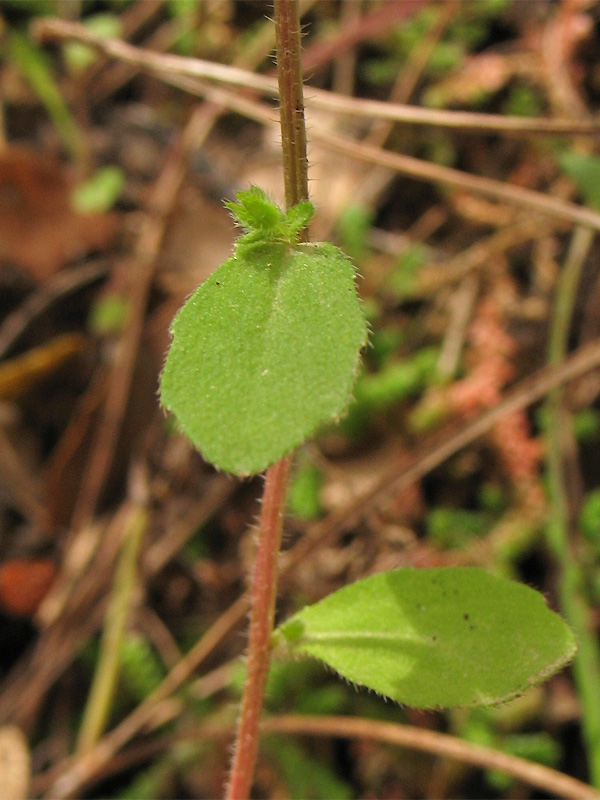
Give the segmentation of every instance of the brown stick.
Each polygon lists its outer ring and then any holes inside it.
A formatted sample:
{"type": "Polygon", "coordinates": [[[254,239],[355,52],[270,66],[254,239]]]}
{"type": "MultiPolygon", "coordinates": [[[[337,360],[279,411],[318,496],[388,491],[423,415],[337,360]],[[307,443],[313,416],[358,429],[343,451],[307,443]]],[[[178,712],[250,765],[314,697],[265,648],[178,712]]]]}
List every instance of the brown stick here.
{"type": "MultiPolygon", "coordinates": [[[[263,734],[288,734],[302,736],[325,736],[353,739],[365,739],[424,752],[442,758],[448,758],[482,769],[499,770],[523,783],[568,800],[600,800],[600,794],[591,786],[555,769],[447,734],[415,726],[370,719],[330,715],[286,715],[273,716],[262,721],[260,728],[263,734]]],[[[230,735],[230,726],[216,723],[203,725],[193,732],[163,737],[132,746],[111,760],[104,772],[105,778],[148,761],[178,743],[199,738],[203,740],[225,738],[230,735]]],[[[36,794],[40,788],[40,779],[34,779],[33,790],[36,794]]]]}
{"type": "MultiPolygon", "coordinates": [[[[425,108],[345,96],[311,87],[306,101],[308,105],[336,113],[416,124],[486,132],[493,130],[506,133],[559,135],[563,134],[600,135],[598,121],[583,119],[574,120],[519,117],[425,108]]],[[[34,20],[31,27],[32,35],[41,40],[74,40],[90,45],[106,55],[153,73],[162,81],[169,75],[213,80],[223,83],[249,88],[271,97],[278,97],[277,81],[266,75],[259,75],[244,69],[188,57],[158,53],[134,46],[118,39],[104,39],[79,23],[54,18],[34,20]]]]}
{"type": "MultiPolygon", "coordinates": [[[[325,147],[376,165],[381,166],[426,182],[439,183],[489,197],[494,200],[516,205],[547,216],[600,230],[600,214],[594,210],[547,195],[541,192],[513,185],[494,179],[482,177],[355,141],[325,131],[321,125],[314,123],[311,128],[311,141],[322,143],[325,147]]],[[[183,77],[165,76],[163,80],[193,94],[197,94],[266,125],[272,124],[272,110],[266,104],[240,97],[238,93],[225,89],[212,87],[198,81],[183,77]]]]}
{"type": "Polygon", "coordinates": [[[600,794],[591,786],[553,769],[494,749],[471,743],[449,735],[426,729],[375,720],[337,716],[286,715],[267,719],[262,727],[264,731],[293,733],[301,735],[332,736],[369,739],[388,743],[443,756],[488,769],[498,769],[530,785],[549,792],[554,795],[572,800],[600,800],[600,794]]]}

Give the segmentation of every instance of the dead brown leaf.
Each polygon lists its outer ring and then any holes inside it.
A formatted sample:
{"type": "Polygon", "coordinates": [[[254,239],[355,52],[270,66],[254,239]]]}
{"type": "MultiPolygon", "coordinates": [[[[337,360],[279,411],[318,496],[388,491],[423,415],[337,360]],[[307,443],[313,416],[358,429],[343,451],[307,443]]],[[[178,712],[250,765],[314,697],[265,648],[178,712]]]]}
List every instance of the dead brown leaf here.
{"type": "Polygon", "coordinates": [[[60,162],[51,156],[23,146],[12,146],[0,153],[0,261],[22,268],[36,281],[43,281],[73,259],[89,251],[106,249],[115,234],[117,220],[113,214],[80,214],[71,207],[70,200],[75,180],[60,162]]]}

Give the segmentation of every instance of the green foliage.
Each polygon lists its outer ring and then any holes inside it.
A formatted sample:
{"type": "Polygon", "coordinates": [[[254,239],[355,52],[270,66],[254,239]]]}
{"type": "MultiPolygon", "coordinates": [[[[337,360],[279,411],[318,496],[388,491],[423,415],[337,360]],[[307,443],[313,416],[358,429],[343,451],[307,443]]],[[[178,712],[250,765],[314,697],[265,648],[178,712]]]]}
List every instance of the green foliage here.
{"type": "MultiPolygon", "coordinates": [[[[497,749],[506,753],[551,767],[556,767],[560,759],[561,751],[556,741],[548,734],[544,732],[509,733],[499,733],[496,729],[494,718],[482,708],[472,713],[462,733],[463,738],[475,744],[497,749]]],[[[514,778],[501,771],[487,770],[486,775],[487,782],[498,791],[507,792],[514,784],[514,778]]]]}
{"type": "Polygon", "coordinates": [[[128,687],[140,702],[147,698],[158,686],[165,676],[165,671],[154,650],[146,638],[139,634],[131,633],[122,641],[120,651],[120,660],[121,674],[128,687]]]}
{"type": "Polygon", "coordinates": [[[177,743],[166,752],[166,754],[142,772],[130,783],[128,787],[117,795],[118,800],[159,800],[163,798],[169,798],[173,796],[173,778],[178,774],[184,775],[191,763],[197,768],[204,758],[207,750],[205,742],[184,742],[177,743]]]}
{"type": "Polygon", "coordinates": [[[487,512],[438,507],[431,510],[426,517],[426,527],[427,535],[435,542],[443,547],[454,548],[464,547],[475,537],[480,536],[488,531],[493,521],[493,516],[487,512]]]}
{"type": "Polygon", "coordinates": [[[399,328],[390,326],[373,330],[370,339],[369,361],[376,367],[382,368],[389,360],[392,355],[398,351],[404,340],[403,332],[399,328]]]}
{"type": "Polygon", "coordinates": [[[399,71],[406,62],[413,48],[417,47],[435,23],[440,13],[434,6],[430,5],[407,18],[401,25],[394,28],[390,35],[390,53],[384,57],[360,62],[360,75],[368,81],[376,84],[393,82],[397,77],[399,71]]]}
{"type": "Polygon", "coordinates": [[[198,7],[197,0],[168,0],[167,4],[167,8],[170,14],[174,17],[184,16],[197,10],[198,7]]]}
{"type": "Polygon", "coordinates": [[[321,471],[315,465],[307,465],[297,470],[290,484],[287,500],[290,513],[303,520],[313,520],[321,516],[322,508],[320,497],[320,492],[322,481],[321,471]]]}
{"type": "MultiPolygon", "coordinates": [[[[71,70],[75,73],[81,72],[96,61],[99,53],[93,48],[79,42],[66,42],[63,49],[65,61],[71,70]]],[[[102,13],[92,15],[82,20],[82,24],[92,32],[104,38],[116,38],[121,35],[122,27],[119,18],[113,14],[102,13]]]]}
{"type": "Polygon", "coordinates": [[[600,415],[597,410],[589,408],[583,409],[574,414],[572,419],[573,425],[573,432],[578,442],[586,442],[598,439],[600,432],[600,415]]]}
{"type": "Polygon", "coordinates": [[[199,37],[200,33],[198,25],[198,17],[199,5],[196,0],[168,0],[166,7],[167,11],[177,26],[179,32],[179,36],[174,44],[174,49],[178,54],[191,56],[195,54],[198,46],[199,37]]]}
{"type": "Polygon", "coordinates": [[[541,115],[543,108],[543,103],[540,93],[532,86],[525,84],[520,84],[510,87],[507,98],[503,106],[503,113],[512,116],[528,116],[533,117],[541,115]]]}
{"type": "Polygon", "coordinates": [[[127,322],[129,316],[130,306],[128,300],[121,295],[112,293],[101,297],[96,301],[92,307],[89,319],[89,326],[92,331],[98,335],[110,335],[120,333],[124,328],[127,322]]]}
{"type": "Polygon", "coordinates": [[[122,193],[125,183],[125,176],[122,170],[114,166],[108,166],[98,170],[83,183],[76,187],[71,198],[71,203],[74,209],[80,213],[87,214],[106,212],[112,208],[122,193]]]}
{"type": "Polygon", "coordinates": [[[448,27],[447,38],[460,44],[471,51],[483,44],[489,34],[491,25],[495,18],[504,11],[507,4],[511,0],[496,0],[492,2],[484,0],[467,6],[464,14],[456,16],[448,27]]]}
{"type": "MultiPolygon", "coordinates": [[[[446,76],[449,70],[459,67],[466,57],[482,45],[489,36],[492,23],[504,10],[509,0],[479,0],[479,2],[465,4],[446,27],[443,35],[433,49],[425,66],[425,75],[435,78],[446,76]]],[[[411,55],[420,45],[437,23],[440,10],[434,2],[414,14],[391,32],[388,43],[388,55],[360,63],[361,76],[368,81],[376,84],[393,82],[411,55]]],[[[425,92],[426,103],[436,99],[433,92],[425,92]]]]}
{"type": "Polygon", "coordinates": [[[168,757],[161,759],[143,771],[133,779],[127,788],[118,793],[118,800],[159,800],[164,796],[163,787],[171,777],[174,771],[174,766],[168,757]]]}
{"type": "Polygon", "coordinates": [[[22,0],[3,0],[3,6],[24,12],[25,12],[30,16],[50,16],[56,14],[56,9],[54,0],[29,0],[25,5],[22,0]]]}
{"type": "Polygon", "coordinates": [[[583,534],[591,541],[600,547],[600,488],[587,493],[579,517],[579,525],[583,534]]]}
{"type": "Polygon", "coordinates": [[[422,390],[432,377],[430,357],[433,351],[424,347],[423,352],[419,351],[402,362],[394,362],[374,373],[361,372],[356,383],[354,394],[355,400],[337,427],[342,434],[348,438],[361,437],[375,418],[394,406],[407,400],[422,390]]]}
{"type": "MultiPolygon", "coordinates": [[[[504,738],[499,749],[511,755],[547,766],[555,768],[560,760],[561,750],[558,744],[548,733],[542,732],[533,733],[513,734],[504,738]]],[[[486,772],[486,777],[491,786],[500,791],[507,791],[516,783],[512,777],[501,771],[491,770],[486,772]]]]}
{"type": "Polygon", "coordinates": [[[355,261],[359,263],[369,253],[369,235],[373,222],[373,211],[359,204],[353,204],[345,207],[338,220],[337,231],[343,250],[355,261]]]}
{"type": "Polygon", "coordinates": [[[300,232],[306,227],[314,212],[314,208],[310,202],[306,201],[298,204],[285,212],[269,200],[263,191],[259,187],[253,186],[248,190],[239,192],[237,196],[237,202],[226,202],[225,206],[230,210],[235,221],[246,233],[236,242],[236,255],[241,257],[249,246],[256,244],[263,245],[269,242],[284,242],[290,244],[297,243],[300,232]]]}
{"type": "Polygon", "coordinates": [[[356,401],[369,406],[370,409],[380,409],[405,399],[420,389],[434,376],[438,357],[437,349],[425,347],[419,350],[413,355],[401,361],[391,364],[379,372],[371,374],[363,374],[356,387],[356,401]]]}
{"type": "Polygon", "coordinates": [[[356,293],[354,268],[341,251],[330,244],[296,244],[299,233],[312,213],[312,206],[304,202],[285,213],[271,203],[258,188],[239,193],[239,205],[228,204],[245,233],[238,241],[233,257],[220,266],[179,311],[171,327],[172,342],[161,378],[161,399],[164,406],[175,414],[180,427],[208,461],[223,470],[240,475],[257,474],[295,448],[325,422],[340,416],[350,401],[361,349],[368,339],[366,325],[356,293]]]}
{"type": "Polygon", "coordinates": [[[423,156],[427,160],[443,166],[456,166],[457,153],[455,145],[451,137],[445,132],[441,130],[432,131],[424,141],[423,156]]]}
{"type": "Polygon", "coordinates": [[[332,683],[329,676],[324,675],[322,668],[316,661],[303,659],[295,661],[273,661],[270,666],[267,688],[265,693],[266,705],[268,709],[279,713],[288,710],[294,713],[313,714],[331,714],[342,713],[348,709],[348,694],[339,682],[332,683]]]}
{"type": "Polygon", "coordinates": [[[572,151],[560,153],[557,160],[560,167],[576,184],[586,204],[597,210],[600,210],[600,156],[583,154],[572,151]]]}
{"type": "Polygon", "coordinates": [[[573,658],[576,647],[573,634],[558,615],[548,609],[542,596],[527,586],[495,577],[479,568],[452,568],[448,569],[404,569],[378,574],[341,589],[319,602],[302,610],[277,629],[273,637],[281,653],[312,656],[323,661],[353,683],[366,686],[396,701],[423,708],[464,705],[469,706],[499,703],[521,694],[527,687],[548,677],[573,658]],[[291,625],[294,636],[286,635],[291,625]]]}
{"type": "Polygon", "coordinates": [[[280,738],[270,737],[266,738],[264,745],[266,751],[283,776],[288,790],[288,796],[293,800],[320,800],[320,798],[334,798],[341,800],[353,798],[353,791],[351,786],[340,778],[324,763],[310,754],[299,744],[280,738]]]}
{"type": "Polygon", "coordinates": [[[434,390],[426,393],[423,397],[410,411],[407,416],[406,423],[409,430],[417,435],[429,432],[439,427],[448,418],[449,410],[448,403],[442,392],[434,390]]]}
{"type": "MultiPolygon", "coordinates": [[[[462,57],[480,47],[489,36],[491,26],[494,20],[504,11],[510,0],[480,0],[480,2],[468,4],[464,7],[464,12],[455,16],[450,23],[442,40],[441,44],[452,44],[456,48],[462,50],[462,57]]],[[[442,60],[436,71],[444,73],[450,65],[445,67],[442,60]]]]}
{"type": "Polygon", "coordinates": [[[482,485],[478,493],[478,501],[482,508],[493,513],[497,513],[504,510],[506,506],[506,496],[501,486],[496,483],[489,482],[482,485]]]}
{"type": "Polygon", "coordinates": [[[12,30],[8,32],[7,43],[7,55],[36,93],[48,112],[58,131],[66,147],[74,157],[78,158],[81,148],[80,136],[74,119],[70,112],[58,87],[49,62],[44,53],[19,31],[12,30]]]}
{"type": "Polygon", "coordinates": [[[427,263],[427,253],[422,245],[416,244],[403,251],[398,260],[386,283],[386,288],[400,300],[410,298],[414,293],[417,281],[419,271],[427,263]]]}
{"type": "Polygon", "coordinates": [[[361,372],[355,387],[355,401],[342,421],[340,427],[343,433],[349,437],[360,435],[374,415],[415,395],[436,377],[438,353],[434,348],[424,347],[411,356],[407,356],[401,361],[391,363],[374,373],[361,372]]]}
{"type": "Polygon", "coordinates": [[[433,52],[429,62],[427,71],[431,74],[443,74],[458,66],[465,56],[464,44],[458,41],[443,41],[438,44],[433,52]]]}
{"type": "Polygon", "coordinates": [[[359,73],[361,77],[368,82],[375,85],[384,85],[392,82],[398,73],[398,67],[396,59],[387,59],[379,58],[366,61],[359,66],[359,73]]]}
{"type": "Polygon", "coordinates": [[[404,58],[410,53],[412,49],[420,44],[423,38],[436,23],[439,17],[439,11],[433,5],[428,5],[409,17],[402,25],[397,26],[393,33],[394,48],[399,55],[404,58]]]}

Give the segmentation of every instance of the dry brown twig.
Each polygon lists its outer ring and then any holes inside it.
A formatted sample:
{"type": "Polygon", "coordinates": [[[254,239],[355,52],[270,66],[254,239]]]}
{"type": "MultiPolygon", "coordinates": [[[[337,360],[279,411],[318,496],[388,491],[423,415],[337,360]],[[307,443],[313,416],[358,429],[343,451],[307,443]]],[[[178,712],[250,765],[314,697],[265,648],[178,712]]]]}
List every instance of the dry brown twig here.
{"type": "MultiPolygon", "coordinates": [[[[196,83],[189,78],[215,80],[257,90],[270,96],[277,96],[278,91],[274,79],[238,68],[177,56],[151,53],[116,39],[101,39],[80,25],[62,20],[42,19],[34,22],[33,31],[41,39],[76,39],[97,48],[102,52],[149,70],[159,78],[206,97],[210,101],[237,111],[267,124],[273,124],[273,110],[269,107],[203,83],[196,83]]],[[[332,150],[414,178],[469,191],[556,218],[600,230],[600,214],[583,207],[531,190],[474,175],[334,135],[314,123],[311,127],[312,139],[332,150]]],[[[564,121],[517,118],[456,112],[438,111],[350,98],[312,89],[307,92],[307,107],[314,106],[335,113],[348,113],[398,121],[484,131],[493,130],[500,132],[595,134],[600,133],[597,123],[588,120],[564,121]]]]}
{"type": "MultiPolygon", "coordinates": [[[[481,177],[412,157],[396,153],[329,133],[316,122],[311,125],[311,140],[335,151],[411,177],[417,180],[438,183],[493,199],[574,224],[580,224],[600,231],[600,214],[589,209],[536,191],[510,185],[497,180],[481,177]]],[[[176,76],[162,79],[191,93],[195,93],[265,125],[274,125],[273,109],[268,105],[242,97],[233,92],[198,82],[185,77],[176,76]]]]}
{"type": "MultiPolygon", "coordinates": [[[[518,117],[428,109],[412,106],[348,97],[307,86],[306,106],[337,114],[387,120],[411,124],[426,125],[476,131],[493,131],[517,134],[567,134],[600,135],[599,124],[592,120],[559,120],[518,117]]],[[[257,74],[244,69],[182,56],[155,53],[128,44],[118,39],[105,39],[92,33],[88,28],[77,23],[52,18],[35,20],[32,26],[32,34],[40,40],[74,40],[90,45],[105,54],[155,74],[160,78],[167,74],[190,78],[206,79],[254,90],[273,98],[278,96],[277,80],[269,76],[257,74]]]]}
{"type": "Polygon", "coordinates": [[[381,166],[385,166],[407,176],[472,192],[528,209],[532,211],[600,230],[600,214],[583,207],[531,190],[492,179],[469,174],[455,169],[427,162],[413,157],[387,151],[368,145],[351,141],[320,130],[313,130],[313,139],[333,150],[381,166]]]}
{"type": "MultiPolygon", "coordinates": [[[[437,183],[480,195],[574,224],[580,224],[600,231],[600,214],[584,207],[555,198],[533,190],[507,184],[497,180],[481,177],[412,157],[388,151],[329,133],[316,122],[311,125],[311,140],[337,152],[386,168],[422,181],[437,183]]],[[[273,111],[270,106],[245,98],[225,89],[217,88],[179,76],[162,79],[189,92],[197,94],[265,125],[274,125],[273,111]]]]}
{"type": "MultiPolygon", "coordinates": [[[[262,733],[280,733],[304,736],[326,736],[379,742],[432,754],[437,757],[451,759],[486,770],[499,770],[525,784],[569,800],[600,800],[600,794],[591,786],[549,767],[506,753],[466,741],[454,736],[415,726],[354,717],[327,715],[291,715],[270,716],[261,722],[262,733]]],[[[231,735],[232,726],[207,724],[190,733],[164,737],[158,742],[149,742],[129,749],[106,764],[105,777],[132,767],[138,763],[149,759],[180,742],[200,739],[204,741],[211,738],[228,739],[231,735]]],[[[39,779],[34,783],[39,787],[39,779]]]]}
{"type": "Polygon", "coordinates": [[[545,766],[503,752],[462,740],[456,737],[423,728],[374,720],[336,716],[322,716],[286,715],[265,720],[262,731],[318,736],[331,736],[378,741],[450,758],[486,769],[498,769],[529,785],[572,800],[597,800],[600,796],[591,786],[545,766]]]}

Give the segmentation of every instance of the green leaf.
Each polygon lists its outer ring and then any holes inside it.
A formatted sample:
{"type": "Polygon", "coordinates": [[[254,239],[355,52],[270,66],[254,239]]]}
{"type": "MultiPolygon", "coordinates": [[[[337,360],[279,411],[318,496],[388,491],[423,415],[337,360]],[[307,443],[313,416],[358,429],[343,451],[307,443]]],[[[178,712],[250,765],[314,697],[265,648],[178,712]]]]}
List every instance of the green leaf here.
{"type": "Polygon", "coordinates": [[[304,609],[278,628],[273,637],[278,649],[294,656],[307,655],[320,659],[353,683],[366,686],[396,701],[423,708],[496,704],[518,696],[529,686],[548,677],[562,667],[573,657],[576,647],[572,632],[558,615],[548,609],[542,596],[529,587],[493,576],[481,568],[405,569],[378,574],[341,589],[317,603],[304,609]]]}
{"type": "Polygon", "coordinates": [[[312,217],[314,213],[314,206],[308,201],[303,201],[292,207],[286,213],[286,224],[291,235],[297,235],[301,230],[305,228],[312,217]]]}
{"type": "Polygon", "coordinates": [[[259,187],[251,186],[249,190],[240,191],[237,196],[237,202],[226,202],[225,206],[229,209],[237,225],[243,228],[247,232],[236,242],[236,252],[237,256],[243,256],[245,250],[249,245],[278,241],[293,244],[298,241],[300,231],[305,228],[314,212],[314,207],[309,201],[304,201],[294,206],[285,212],[275,205],[259,187]]]}
{"type": "Polygon", "coordinates": [[[241,226],[247,232],[259,231],[270,238],[284,238],[286,214],[266,197],[265,193],[258,187],[251,186],[249,190],[240,191],[237,196],[237,202],[225,202],[225,206],[229,209],[237,224],[241,226]]]}
{"type": "Polygon", "coordinates": [[[235,255],[219,267],[185,304],[171,325],[172,342],[161,378],[161,399],[164,406],[175,414],[179,426],[207,460],[219,468],[240,475],[258,473],[290,452],[323,423],[341,415],[349,403],[361,349],[367,338],[366,323],[355,291],[355,269],[340,250],[329,244],[294,244],[301,218],[305,219],[310,208],[303,203],[289,217],[270,203],[260,190],[239,193],[240,205],[228,205],[248,233],[237,242],[235,255]]]}
{"type": "Polygon", "coordinates": [[[568,151],[559,155],[558,162],[560,167],[576,184],[586,204],[597,210],[600,208],[600,157],[568,151]]]}
{"type": "Polygon", "coordinates": [[[84,214],[101,213],[106,212],[112,208],[124,189],[125,183],[125,176],[122,170],[115,166],[106,166],[98,170],[84,182],[76,187],[72,195],[71,202],[74,209],[80,213],[84,214]]]}

